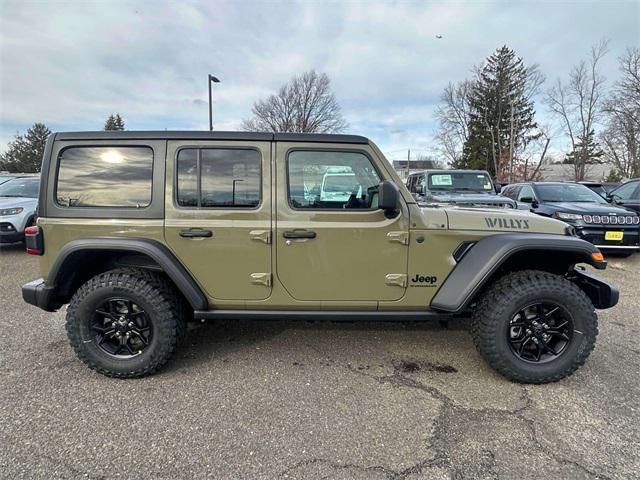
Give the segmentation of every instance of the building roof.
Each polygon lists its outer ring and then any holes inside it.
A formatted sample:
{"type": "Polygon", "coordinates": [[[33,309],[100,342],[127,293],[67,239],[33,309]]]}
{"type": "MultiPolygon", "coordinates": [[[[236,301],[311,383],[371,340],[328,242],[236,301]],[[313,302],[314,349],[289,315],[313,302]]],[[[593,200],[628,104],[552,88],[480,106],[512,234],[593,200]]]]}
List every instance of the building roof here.
{"type": "MultiPolygon", "coordinates": [[[[408,167],[412,170],[416,170],[418,169],[423,170],[436,168],[435,162],[431,160],[411,160],[408,167]]],[[[393,160],[393,167],[396,169],[407,169],[407,160],[393,160]]]]}
{"type": "MultiPolygon", "coordinates": [[[[574,165],[570,164],[548,164],[540,167],[539,171],[540,177],[544,180],[549,181],[574,180],[574,165]]],[[[586,165],[585,180],[592,181],[601,181],[606,178],[614,167],[613,165],[605,163],[601,164],[586,165]]]]}

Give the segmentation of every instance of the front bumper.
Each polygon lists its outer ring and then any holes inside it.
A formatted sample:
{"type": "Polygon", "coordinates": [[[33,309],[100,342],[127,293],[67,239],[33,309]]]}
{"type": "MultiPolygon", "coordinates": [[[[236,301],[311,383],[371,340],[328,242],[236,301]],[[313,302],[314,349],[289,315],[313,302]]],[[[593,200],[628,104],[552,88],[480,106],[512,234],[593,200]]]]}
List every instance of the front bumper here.
{"type": "Polygon", "coordinates": [[[576,227],[576,235],[581,238],[593,244],[601,250],[607,250],[618,251],[622,250],[631,251],[640,251],[640,228],[615,228],[614,225],[609,227],[576,227]],[[605,236],[607,231],[623,232],[623,239],[620,241],[605,240],[605,236]]]}
{"type": "Polygon", "coordinates": [[[12,243],[24,240],[24,232],[17,228],[13,223],[7,222],[0,222],[0,243],[12,243]]]}
{"type": "Polygon", "coordinates": [[[55,302],[54,293],[54,288],[47,285],[44,279],[40,278],[22,286],[22,295],[25,302],[38,307],[46,311],[52,312],[60,308],[61,304],[55,302]]]}
{"type": "Polygon", "coordinates": [[[581,268],[577,268],[571,272],[569,279],[575,283],[588,295],[596,309],[605,309],[613,307],[618,303],[619,297],[619,290],[615,287],[611,285],[581,268]]]}

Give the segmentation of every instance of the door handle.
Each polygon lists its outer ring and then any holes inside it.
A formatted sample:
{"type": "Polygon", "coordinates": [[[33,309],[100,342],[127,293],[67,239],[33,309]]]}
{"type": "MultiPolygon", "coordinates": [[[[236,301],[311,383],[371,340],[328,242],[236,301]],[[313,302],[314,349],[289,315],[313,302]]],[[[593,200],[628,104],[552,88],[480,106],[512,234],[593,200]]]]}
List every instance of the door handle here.
{"type": "Polygon", "coordinates": [[[287,239],[312,239],[316,238],[316,232],[312,231],[302,230],[299,231],[296,230],[292,231],[285,231],[282,236],[287,239]]]}
{"type": "Polygon", "coordinates": [[[213,232],[210,230],[189,229],[180,231],[179,235],[184,238],[209,238],[213,236],[213,232]]]}

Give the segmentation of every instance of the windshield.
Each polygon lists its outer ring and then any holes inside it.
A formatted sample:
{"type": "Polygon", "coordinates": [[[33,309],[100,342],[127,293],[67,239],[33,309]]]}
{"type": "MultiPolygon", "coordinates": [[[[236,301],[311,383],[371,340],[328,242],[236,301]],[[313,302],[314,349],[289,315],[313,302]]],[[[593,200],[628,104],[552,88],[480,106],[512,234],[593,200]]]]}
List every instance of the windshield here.
{"type": "Polygon", "coordinates": [[[584,185],[576,184],[535,184],[536,192],[540,200],[544,202],[578,202],[599,203],[603,204],[607,202],[599,195],[584,185]]]}
{"type": "Polygon", "coordinates": [[[453,172],[449,173],[431,173],[428,177],[428,190],[456,190],[482,192],[489,192],[493,191],[493,186],[490,178],[487,173],[467,172],[453,172]]]}
{"type": "Polygon", "coordinates": [[[40,179],[33,177],[35,178],[15,178],[1,185],[0,186],[0,197],[17,197],[38,198],[40,179]]]}

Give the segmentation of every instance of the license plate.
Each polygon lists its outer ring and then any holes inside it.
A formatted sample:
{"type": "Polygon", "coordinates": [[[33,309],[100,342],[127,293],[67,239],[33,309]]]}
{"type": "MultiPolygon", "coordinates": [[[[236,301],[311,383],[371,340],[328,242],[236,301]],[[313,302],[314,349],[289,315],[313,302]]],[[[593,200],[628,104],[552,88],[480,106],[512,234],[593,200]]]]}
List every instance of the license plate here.
{"type": "Polygon", "coordinates": [[[605,233],[605,240],[610,241],[619,241],[623,240],[624,232],[617,232],[609,231],[605,233]]]}

